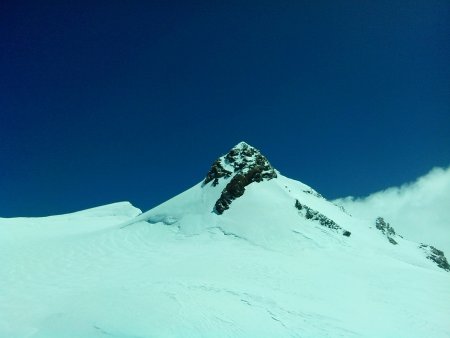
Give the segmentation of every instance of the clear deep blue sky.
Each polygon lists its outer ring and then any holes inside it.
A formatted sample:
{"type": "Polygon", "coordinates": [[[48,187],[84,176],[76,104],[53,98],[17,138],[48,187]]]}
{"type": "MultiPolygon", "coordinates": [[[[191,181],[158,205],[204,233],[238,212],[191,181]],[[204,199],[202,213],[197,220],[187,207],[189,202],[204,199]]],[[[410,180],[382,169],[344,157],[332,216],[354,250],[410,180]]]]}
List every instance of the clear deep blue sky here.
{"type": "Polygon", "coordinates": [[[362,196],[383,188],[413,180],[435,166],[449,166],[450,159],[450,4],[447,0],[395,1],[128,1],[35,1],[31,4],[7,0],[0,3],[0,217],[58,214],[127,199],[141,209],[149,209],[200,181],[216,158],[242,139],[259,148],[282,173],[310,185],[329,198],[351,195],[362,196]]]}

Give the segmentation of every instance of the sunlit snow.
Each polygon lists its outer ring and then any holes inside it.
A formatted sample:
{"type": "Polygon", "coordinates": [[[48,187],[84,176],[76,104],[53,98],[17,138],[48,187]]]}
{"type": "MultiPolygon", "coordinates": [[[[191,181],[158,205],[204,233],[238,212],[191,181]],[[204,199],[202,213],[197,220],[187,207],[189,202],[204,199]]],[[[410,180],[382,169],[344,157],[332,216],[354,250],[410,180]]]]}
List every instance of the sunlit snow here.
{"type": "Polygon", "coordinates": [[[279,175],[276,179],[249,185],[242,197],[234,201],[232,207],[221,216],[213,212],[214,204],[228,180],[223,178],[217,187],[199,184],[159,206],[143,214],[128,203],[118,203],[71,214],[41,218],[0,219],[0,338],[145,337],[450,337],[450,273],[438,267],[418,248],[419,244],[398,237],[398,245],[392,245],[375,227],[375,222],[358,220],[318,195],[308,186],[279,175]],[[350,238],[305,218],[294,206],[296,200],[320,212],[351,232],[350,238]]]}

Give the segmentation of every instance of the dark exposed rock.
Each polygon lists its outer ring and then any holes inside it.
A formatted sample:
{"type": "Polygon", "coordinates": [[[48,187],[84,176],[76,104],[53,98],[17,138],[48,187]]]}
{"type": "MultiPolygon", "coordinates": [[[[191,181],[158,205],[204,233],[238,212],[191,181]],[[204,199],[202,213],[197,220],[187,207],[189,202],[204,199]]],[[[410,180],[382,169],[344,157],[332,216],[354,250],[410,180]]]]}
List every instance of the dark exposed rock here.
{"type": "Polygon", "coordinates": [[[389,242],[394,245],[397,245],[398,244],[397,241],[396,242],[393,238],[389,237],[388,238],[389,242]]]}
{"type": "Polygon", "coordinates": [[[310,194],[319,198],[323,198],[323,196],[321,194],[314,190],[310,188],[311,189],[305,190],[302,191],[309,194],[310,194]]]}
{"type": "Polygon", "coordinates": [[[377,229],[381,231],[387,238],[390,243],[394,245],[398,244],[393,237],[397,236],[396,235],[394,228],[381,217],[377,217],[375,224],[377,229]]]}
{"type": "Polygon", "coordinates": [[[378,217],[376,220],[376,228],[380,230],[383,234],[388,235],[395,235],[395,230],[391,227],[389,223],[386,223],[382,217],[378,217]]]}
{"type": "Polygon", "coordinates": [[[431,260],[437,264],[437,266],[445,270],[450,272],[450,266],[443,252],[444,251],[439,250],[431,245],[427,245],[422,243],[419,247],[425,251],[427,255],[427,258],[431,260]]]}
{"type": "Polygon", "coordinates": [[[215,206],[215,210],[218,214],[222,214],[226,210],[230,207],[229,206],[233,200],[243,195],[245,191],[245,188],[247,180],[245,176],[239,174],[235,176],[231,180],[222,192],[221,197],[216,201],[215,206]]]}
{"type": "Polygon", "coordinates": [[[275,169],[271,166],[266,157],[263,156],[256,148],[252,147],[244,142],[242,142],[233,148],[225,155],[216,160],[207,174],[203,183],[206,184],[216,179],[225,178],[229,178],[233,173],[238,174],[238,173],[245,174],[256,167],[262,179],[267,179],[267,180],[278,177],[277,176],[275,169]]]}
{"type": "Polygon", "coordinates": [[[319,223],[319,224],[328,228],[338,231],[343,231],[342,234],[348,237],[352,234],[349,231],[345,230],[335,222],[326,216],[319,212],[311,208],[306,205],[302,204],[297,200],[295,202],[295,206],[299,211],[300,215],[301,214],[307,219],[320,222],[319,223]]]}
{"type": "Polygon", "coordinates": [[[207,175],[203,183],[204,186],[212,181],[212,185],[217,186],[221,178],[228,178],[234,175],[222,192],[220,198],[216,201],[214,209],[216,213],[221,214],[228,209],[232,201],[244,194],[246,186],[254,182],[261,182],[264,180],[269,180],[277,177],[276,171],[270,164],[266,158],[256,149],[243,142],[242,142],[232,149],[225,155],[216,160],[207,175]]]}
{"type": "Polygon", "coordinates": [[[212,181],[213,181],[212,185],[215,186],[218,184],[218,180],[223,177],[227,178],[231,176],[232,172],[225,169],[224,169],[222,165],[220,160],[216,160],[213,164],[210,170],[207,174],[203,184],[207,184],[212,181]]]}
{"type": "Polygon", "coordinates": [[[220,197],[216,202],[215,206],[215,210],[218,214],[222,214],[226,210],[230,207],[229,206],[233,200],[243,195],[245,191],[245,187],[250,184],[254,182],[261,182],[264,178],[262,174],[263,170],[260,166],[255,166],[244,174],[236,174],[227,185],[223,191],[220,197]]]}

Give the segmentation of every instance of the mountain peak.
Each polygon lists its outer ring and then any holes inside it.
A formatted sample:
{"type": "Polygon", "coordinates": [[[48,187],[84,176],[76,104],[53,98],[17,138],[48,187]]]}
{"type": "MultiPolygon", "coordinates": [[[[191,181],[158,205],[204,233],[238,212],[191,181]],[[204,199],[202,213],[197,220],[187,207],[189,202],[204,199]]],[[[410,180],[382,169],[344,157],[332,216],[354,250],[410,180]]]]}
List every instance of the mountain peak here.
{"type": "Polygon", "coordinates": [[[240,142],[233,147],[232,149],[238,149],[247,148],[249,147],[254,149],[256,149],[244,141],[242,141],[240,142]]]}
{"type": "Polygon", "coordinates": [[[204,180],[203,184],[206,185],[212,181],[212,185],[215,186],[219,184],[219,180],[223,178],[226,179],[239,174],[245,175],[252,170],[256,176],[254,180],[258,182],[264,179],[269,179],[277,177],[275,170],[264,155],[262,155],[260,151],[247,143],[242,141],[236,145],[226,154],[218,158],[212,165],[204,180]]]}
{"type": "Polygon", "coordinates": [[[217,186],[221,179],[231,179],[225,188],[224,188],[220,197],[215,204],[215,210],[218,214],[222,214],[229,206],[233,200],[243,195],[246,186],[254,182],[260,182],[264,180],[269,180],[277,177],[276,171],[271,165],[265,156],[258,150],[245,142],[240,142],[230,150],[227,154],[220,157],[215,161],[206,176],[203,185],[208,185],[211,181],[213,187],[217,186]]]}

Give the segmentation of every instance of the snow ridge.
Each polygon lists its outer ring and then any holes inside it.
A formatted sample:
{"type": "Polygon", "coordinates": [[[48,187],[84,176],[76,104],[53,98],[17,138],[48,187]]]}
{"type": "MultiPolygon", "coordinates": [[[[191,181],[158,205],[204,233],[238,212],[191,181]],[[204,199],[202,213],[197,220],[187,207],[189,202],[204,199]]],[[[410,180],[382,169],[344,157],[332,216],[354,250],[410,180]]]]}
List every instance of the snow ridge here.
{"type": "Polygon", "coordinates": [[[396,233],[388,221],[353,217],[305,184],[282,176],[255,148],[241,142],[227,154],[219,158],[205,179],[180,194],[144,213],[125,202],[64,215],[39,218],[0,219],[0,331],[0,338],[145,337],[319,337],[450,337],[450,266],[443,252],[431,246],[410,241],[396,233]],[[224,214],[219,214],[218,201],[228,208],[224,214]]]}

